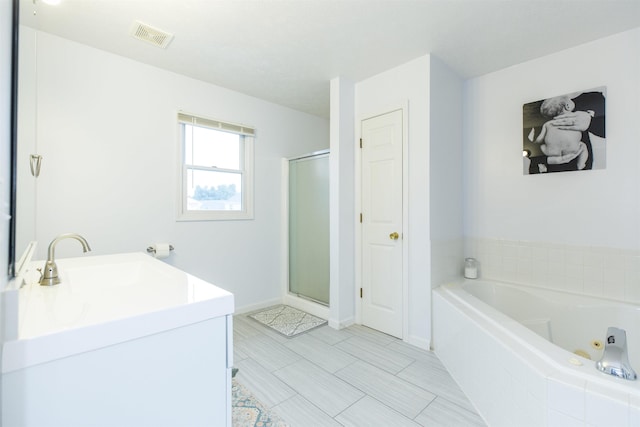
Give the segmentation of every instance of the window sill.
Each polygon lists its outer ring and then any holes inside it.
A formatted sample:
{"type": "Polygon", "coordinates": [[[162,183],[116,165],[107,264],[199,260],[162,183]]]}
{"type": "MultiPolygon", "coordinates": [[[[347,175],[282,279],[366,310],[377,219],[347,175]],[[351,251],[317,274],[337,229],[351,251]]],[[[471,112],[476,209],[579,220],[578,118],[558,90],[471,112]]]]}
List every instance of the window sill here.
{"type": "Polygon", "coordinates": [[[191,211],[189,212],[184,212],[179,214],[177,218],[177,222],[200,221],[218,221],[241,220],[254,220],[253,212],[243,211],[191,211]]]}

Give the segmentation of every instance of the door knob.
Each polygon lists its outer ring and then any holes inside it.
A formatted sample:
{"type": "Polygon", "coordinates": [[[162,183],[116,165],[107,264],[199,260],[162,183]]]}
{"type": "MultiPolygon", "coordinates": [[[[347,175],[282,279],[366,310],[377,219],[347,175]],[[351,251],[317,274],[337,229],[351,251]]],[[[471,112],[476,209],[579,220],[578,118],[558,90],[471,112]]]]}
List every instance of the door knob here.
{"type": "Polygon", "coordinates": [[[394,232],[389,235],[390,239],[394,240],[398,240],[399,236],[400,235],[396,232],[394,232]]]}

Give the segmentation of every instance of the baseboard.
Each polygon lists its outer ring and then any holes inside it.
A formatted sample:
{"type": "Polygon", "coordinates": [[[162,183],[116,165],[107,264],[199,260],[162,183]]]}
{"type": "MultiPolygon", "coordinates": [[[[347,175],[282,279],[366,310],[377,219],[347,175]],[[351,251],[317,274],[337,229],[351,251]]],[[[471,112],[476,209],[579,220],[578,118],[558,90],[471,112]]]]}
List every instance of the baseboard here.
{"type": "Polygon", "coordinates": [[[270,300],[269,300],[258,303],[235,308],[235,314],[244,314],[279,304],[283,304],[282,298],[275,298],[270,300]]]}
{"type": "Polygon", "coordinates": [[[340,322],[340,321],[334,319],[330,319],[328,320],[328,324],[331,328],[339,330],[342,329],[346,328],[354,324],[355,324],[355,319],[354,317],[350,317],[340,322]]]}
{"type": "Polygon", "coordinates": [[[405,342],[409,344],[419,348],[427,351],[431,351],[430,344],[430,340],[423,338],[414,336],[410,336],[405,342]]]}

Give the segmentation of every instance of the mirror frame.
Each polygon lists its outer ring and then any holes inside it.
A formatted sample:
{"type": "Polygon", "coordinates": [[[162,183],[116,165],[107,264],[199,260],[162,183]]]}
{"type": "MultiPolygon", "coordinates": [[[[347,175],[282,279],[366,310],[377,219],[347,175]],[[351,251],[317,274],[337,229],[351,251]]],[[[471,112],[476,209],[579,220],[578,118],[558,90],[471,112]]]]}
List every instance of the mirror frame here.
{"type": "Polygon", "coordinates": [[[10,215],[9,225],[8,272],[9,279],[15,277],[16,247],[16,208],[17,186],[17,131],[18,109],[18,62],[19,22],[19,0],[13,0],[12,29],[11,79],[10,116],[10,185],[9,213],[10,215]]]}

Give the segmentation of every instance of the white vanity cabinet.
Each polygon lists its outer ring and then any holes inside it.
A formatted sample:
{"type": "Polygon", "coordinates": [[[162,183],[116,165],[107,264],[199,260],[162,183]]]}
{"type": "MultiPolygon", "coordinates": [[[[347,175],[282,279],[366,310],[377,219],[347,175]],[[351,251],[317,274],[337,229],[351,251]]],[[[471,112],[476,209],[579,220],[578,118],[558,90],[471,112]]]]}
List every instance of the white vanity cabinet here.
{"type": "MultiPolygon", "coordinates": [[[[29,289],[21,289],[20,304],[19,339],[4,344],[2,367],[2,426],[231,426],[231,388],[233,295],[223,290],[142,254],[136,262],[154,262],[141,268],[160,268],[168,282],[159,284],[156,279],[146,295],[143,291],[144,274],[129,283],[129,289],[114,290],[107,287],[94,286],[94,299],[89,289],[77,291],[72,274],[75,268],[92,268],[86,265],[66,264],[68,290],[64,288],[66,278],[56,289],[28,285],[29,289]],[[108,309],[103,306],[105,289],[124,299],[120,308],[108,309]],[[144,299],[155,300],[145,305],[144,299]],[[154,297],[153,292],[165,293],[154,297]],[[132,314],[137,305],[139,313],[132,314]]],[[[140,268],[124,261],[123,268],[140,268]]],[[[61,260],[58,267],[62,270],[65,264],[61,260]]]]}

